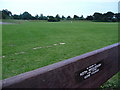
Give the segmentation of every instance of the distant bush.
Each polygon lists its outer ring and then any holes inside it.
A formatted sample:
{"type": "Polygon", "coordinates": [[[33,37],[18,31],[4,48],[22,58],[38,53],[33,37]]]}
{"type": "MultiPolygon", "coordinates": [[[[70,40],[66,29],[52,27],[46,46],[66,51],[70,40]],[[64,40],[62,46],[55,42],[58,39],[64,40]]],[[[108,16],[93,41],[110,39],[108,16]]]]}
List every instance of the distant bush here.
{"type": "Polygon", "coordinates": [[[59,22],[61,20],[56,18],[57,17],[49,16],[48,18],[48,22],[59,22]]]}

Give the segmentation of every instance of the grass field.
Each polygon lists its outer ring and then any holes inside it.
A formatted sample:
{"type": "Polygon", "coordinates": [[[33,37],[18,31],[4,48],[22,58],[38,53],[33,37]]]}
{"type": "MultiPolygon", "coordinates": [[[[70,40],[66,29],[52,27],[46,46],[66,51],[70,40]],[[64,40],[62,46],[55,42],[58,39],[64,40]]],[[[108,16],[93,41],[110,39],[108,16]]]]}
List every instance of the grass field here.
{"type": "Polygon", "coordinates": [[[2,50],[3,62],[2,60],[3,68],[3,79],[8,78],[15,75],[32,70],[51,64],[57,62],[74,57],[94,50],[113,44],[118,42],[118,24],[116,23],[95,22],[83,21],[73,21],[72,23],[68,21],[62,22],[55,22],[35,21],[13,21],[14,24],[7,25],[7,24],[2,26],[2,50]]]}

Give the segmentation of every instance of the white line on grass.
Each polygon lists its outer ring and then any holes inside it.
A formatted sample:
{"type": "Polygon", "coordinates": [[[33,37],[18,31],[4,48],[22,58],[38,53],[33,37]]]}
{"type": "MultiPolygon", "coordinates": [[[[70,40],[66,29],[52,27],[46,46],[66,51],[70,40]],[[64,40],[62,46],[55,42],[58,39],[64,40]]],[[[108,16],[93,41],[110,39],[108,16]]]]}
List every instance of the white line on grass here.
{"type": "Polygon", "coordinates": [[[22,52],[15,53],[15,55],[18,55],[26,53],[27,52],[22,51],[22,52]]]}
{"type": "MultiPolygon", "coordinates": [[[[53,46],[40,47],[31,48],[34,50],[40,49],[43,48],[47,48],[59,45],[63,45],[67,43],[60,42],[59,44],[53,44],[53,46]]],[[[14,53],[14,55],[26,54],[25,53],[27,52],[22,51],[20,52],[14,53]]],[[[0,56],[0,58],[5,58],[5,56],[0,56]]],[[[14,45],[13,44],[13,46],[14,46],[14,45]]]]}
{"type": "Polygon", "coordinates": [[[53,44],[55,46],[59,44],[53,44]]]}
{"type": "Polygon", "coordinates": [[[34,47],[33,50],[35,50],[43,48],[47,48],[59,45],[62,45],[67,44],[62,42],[58,44],[53,44],[53,46],[49,46],[41,47],[34,47]]]}
{"type": "Polygon", "coordinates": [[[39,49],[44,47],[36,47],[32,49],[35,49],[33,50],[39,49]]]}
{"type": "Polygon", "coordinates": [[[0,58],[5,58],[5,56],[0,56],[0,58]]]}
{"type": "Polygon", "coordinates": [[[67,44],[62,42],[60,44],[62,45],[67,44]]]}
{"type": "Polygon", "coordinates": [[[46,46],[48,48],[53,46],[46,46]]]}

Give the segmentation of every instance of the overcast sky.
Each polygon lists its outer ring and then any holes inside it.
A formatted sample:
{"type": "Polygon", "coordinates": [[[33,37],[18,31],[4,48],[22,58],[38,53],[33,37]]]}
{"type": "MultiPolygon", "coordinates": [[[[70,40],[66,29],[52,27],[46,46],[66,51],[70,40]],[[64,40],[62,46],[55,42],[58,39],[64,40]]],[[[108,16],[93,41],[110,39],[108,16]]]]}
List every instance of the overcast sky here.
{"type": "Polygon", "coordinates": [[[54,15],[59,14],[61,17],[62,15],[66,16],[71,15],[69,16],[77,15],[81,16],[82,14],[85,18],[88,15],[93,15],[94,12],[107,13],[105,12],[111,11],[115,13],[119,12],[118,11],[118,1],[120,0],[0,0],[0,10],[4,9],[8,9],[10,11],[14,14],[19,14],[25,12],[23,11],[27,11],[34,16],[37,14],[39,15],[42,14],[46,16],[49,15],[51,15],[56,16],[54,15]]]}

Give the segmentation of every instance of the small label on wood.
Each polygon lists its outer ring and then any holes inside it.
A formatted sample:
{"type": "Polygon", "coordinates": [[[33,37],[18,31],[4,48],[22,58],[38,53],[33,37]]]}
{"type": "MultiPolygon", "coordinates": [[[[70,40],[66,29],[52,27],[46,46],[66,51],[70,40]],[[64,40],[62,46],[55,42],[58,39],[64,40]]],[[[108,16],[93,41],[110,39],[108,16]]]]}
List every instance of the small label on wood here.
{"type": "Polygon", "coordinates": [[[101,60],[100,62],[93,64],[87,67],[82,70],[75,73],[75,77],[78,82],[80,82],[89,78],[95,74],[97,74],[101,69],[102,71],[103,66],[103,62],[101,60]]]}

